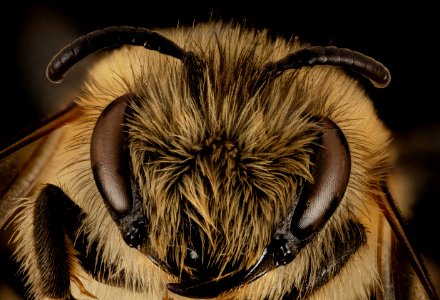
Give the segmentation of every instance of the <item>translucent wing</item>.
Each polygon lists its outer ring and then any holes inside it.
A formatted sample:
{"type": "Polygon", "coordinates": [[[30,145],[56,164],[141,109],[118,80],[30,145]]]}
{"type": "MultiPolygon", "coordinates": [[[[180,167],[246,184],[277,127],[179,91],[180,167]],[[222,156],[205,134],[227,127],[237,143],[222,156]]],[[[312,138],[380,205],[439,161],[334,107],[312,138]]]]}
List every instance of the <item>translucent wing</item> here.
{"type": "MultiPolygon", "coordinates": [[[[429,274],[418,249],[416,247],[405,220],[395,202],[391,193],[385,184],[383,190],[385,196],[376,201],[383,212],[385,219],[390,226],[391,232],[384,228],[383,224],[379,224],[379,232],[380,248],[378,252],[378,267],[382,281],[382,286],[383,290],[377,292],[377,299],[408,299],[413,293],[424,293],[416,287],[420,284],[429,299],[439,299],[429,274]],[[418,282],[413,282],[413,278],[418,278],[418,282]],[[411,274],[413,271],[415,276],[411,274]]],[[[422,295],[418,294],[416,298],[423,299],[422,295]]]]}
{"type": "Polygon", "coordinates": [[[57,148],[59,142],[62,137],[62,131],[57,130],[65,124],[75,119],[81,114],[76,104],[72,104],[67,108],[53,116],[42,121],[25,132],[17,135],[17,139],[7,146],[0,150],[0,228],[5,224],[8,213],[15,207],[17,199],[21,197],[25,197],[32,188],[48,162],[57,148]]]}

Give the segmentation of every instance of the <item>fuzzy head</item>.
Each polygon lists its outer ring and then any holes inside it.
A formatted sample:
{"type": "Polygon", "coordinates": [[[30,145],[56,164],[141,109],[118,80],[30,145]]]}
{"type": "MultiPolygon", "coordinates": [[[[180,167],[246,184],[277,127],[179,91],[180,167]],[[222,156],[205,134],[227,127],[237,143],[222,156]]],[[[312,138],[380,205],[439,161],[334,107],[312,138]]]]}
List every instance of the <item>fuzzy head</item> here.
{"type": "MultiPolygon", "coordinates": [[[[129,188],[135,201],[139,201],[135,221],[128,220],[130,235],[136,222],[135,243],[139,250],[166,271],[177,277],[184,287],[168,287],[187,296],[216,296],[254,280],[282,263],[296,274],[285,282],[285,291],[264,291],[261,296],[282,295],[293,289],[303,296],[329,279],[325,272],[337,273],[350,256],[366,242],[365,229],[359,220],[377,191],[389,160],[383,147],[388,137],[375,115],[370,101],[357,81],[338,68],[327,66],[316,66],[312,68],[295,68],[294,65],[339,64],[347,65],[371,78],[384,69],[370,63],[359,63],[352,52],[340,54],[329,48],[329,62],[315,49],[319,61],[288,56],[306,47],[295,41],[272,40],[263,32],[246,31],[239,27],[219,25],[195,27],[191,33],[179,32],[173,40],[185,49],[185,54],[178,51],[179,60],[130,46],[114,53],[113,62],[97,68],[80,104],[95,116],[101,113],[111,100],[123,96],[124,103],[120,152],[129,188]],[[191,293],[184,289],[209,282],[224,282],[224,287],[212,286],[214,292],[191,293]],[[316,260],[307,260],[311,250],[326,248],[316,260]],[[325,261],[335,261],[335,270],[325,266],[325,261]],[[334,243],[322,237],[333,236],[334,243]],[[330,199],[321,200],[323,195],[330,199]]],[[[125,205],[121,209],[124,213],[115,212],[114,203],[106,193],[97,170],[94,177],[114,219],[125,235],[125,205]]],[[[92,144],[92,163],[100,160],[95,158],[92,144]]],[[[89,121],[98,124],[97,117],[91,117],[89,121]]]]}

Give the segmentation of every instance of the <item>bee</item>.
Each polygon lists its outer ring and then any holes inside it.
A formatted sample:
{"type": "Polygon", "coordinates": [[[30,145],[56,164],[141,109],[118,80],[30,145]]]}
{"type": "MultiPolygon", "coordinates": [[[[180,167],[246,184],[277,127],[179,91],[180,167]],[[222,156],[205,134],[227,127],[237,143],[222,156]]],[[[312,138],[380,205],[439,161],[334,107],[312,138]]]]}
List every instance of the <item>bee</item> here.
{"type": "Polygon", "coordinates": [[[365,54],[344,48],[313,46],[295,39],[270,38],[267,33],[224,22],[212,22],[171,30],[153,30],[128,26],[106,27],[80,37],[61,50],[48,65],[47,76],[51,82],[60,82],[70,69],[95,52],[103,53],[93,65],[73,106],[39,127],[37,131],[1,151],[0,157],[10,157],[33,145],[31,160],[37,152],[38,162],[0,200],[1,209],[9,211],[0,220],[13,230],[11,241],[26,282],[28,296],[37,299],[398,299],[416,298],[438,299],[426,268],[406,232],[405,224],[387,186],[394,159],[390,143],[390,132],[379,118],[364,85],[386,88],[392,77],[384,65],[365,54]],[[403,252],[405,264],[395,258],[403,252]]]}

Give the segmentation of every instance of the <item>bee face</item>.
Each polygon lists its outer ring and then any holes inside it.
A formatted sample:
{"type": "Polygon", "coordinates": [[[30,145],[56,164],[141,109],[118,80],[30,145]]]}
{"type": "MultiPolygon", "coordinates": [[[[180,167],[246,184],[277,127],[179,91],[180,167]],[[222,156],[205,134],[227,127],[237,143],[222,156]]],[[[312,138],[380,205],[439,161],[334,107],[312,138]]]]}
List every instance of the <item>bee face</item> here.
{"type": "MultiPolygon", "coordinates": [[[[378,226],[382,217],[376,202],[383,196],[382,186],[391,163],[388,146],[389,133],[377,117],[360,81],[334,66],[313,66],[328,54],[330,64],[342,63],[386,86],[389,76],[379,64],[368,61],[364,71],[355,58],[358,54],[341,50],[318,48],[304,51],[308,46],[300,43],[269,39],[264,32],[255,32],[224,24],[198,25],[190,31],[164,32],[171,40],[147,32],[148,40],[143,46],[163,53],[127,46],[110,51],[91,70],[89,79],[77,102],[83,114],[65,129],[64,146],[41,182],[60,186],[52,192],[72,205],[75,226],[66,225],[69,259],[68,276],[83,294],[91,293],[104,298],[117,295],[104,284],[124,287],[129,295],[162,299],[169,291],[183,297],[230,299],[294,299],[299,298],[352,299],[372,296],[380,286],[376,261],[379,244],[378,226]],[[319,59],[306,59],[311,52],[319,59]],[[352,60],[339,59],[348,53],[352,60]]],[[[28,272],[43,274],[38,252],[23,245],[26,239],[36,241],[36,226],[26,221],[36,205],[50,197],[47,186],[41,193],[24,200],[16,222],[19,257],[28,272]]],[[[28,277],[32,292],[37,296],[51,294],[38,277],[28,277]]],[[[47,73],[54,78],[65,65],[58,68],[56,59],[47,73]]],[[[135,45],[141,33],[138,29],[131,40],[135,45]]]]}
{"type": "MultiPolygon", "coordinates": [[[[244,285],[238,292],[244,297],[266,297],[285,294],[296,284],[300,295],[312,281],[324,283],[316,274],[323,270],[324,259],[333,259],[337,265],[339,252],[355,252],[366,243],[366,226],[357,216],[372,214],[364,208],[372,205],[371,192],[358,187],[377,184],[382,177],[366,167],[365,158],[376,160],[372,165],[387,163],[386,151],[381,148],[388,136],[381,126],[371,133],[361,128],[373,118],[377,122],[370,103],[357,82],[341,70],[325,67],[293,70],[280,76],[270,76],[263,72],[265,65],[301,48],[301,44],[270,43],[265,36],[230,28],[212,28],[200,27],[189,35],[172,38],[177,42],[186,41],[186,49],[193,52],[203,64],[203,68],[183,64],[178,60],[136,48],[123,48],[112,53],[108,64],[98,64],[91,74],[93,87],[78,101],[90,115],[72,143],[76,145],[78,139],[92,140],[103,131],[103,140],[112,140],[111,133],[121,129],[122,134],[117,145],[97,146],[98,152],[119,147],[121,164],[127,171],[127,187],[134,187],[127,198],[138,200],[144,226],[138,246],[140,255],[152,258],[152,262],[190,287],[223,278],[227,289],[218,291],[219,295],[244,285]],[[295,259],[281,263],[286,265],[249,284],[257,293],[246,288],[248,271],[260,265],[282,224],[289,223],[294,210],[306,210],[297,205],[306,186],[314,181],[313,170],[318,168],[315,154],[322,148],[321,137],[326,130],[322,118],[331,120],[346,144],[350,165],[338,204],[331,211],[324,204],[321,209],[328,212],[318,230],[301,242],[295,259]],[[121,95],[123,106],[121,122],[100,120],[104,110],[121,95]],[[284,277],[285,290],[262,289],[284,277]],[[372,141],[353,143],[363,135],[369,135],[372,141]],[[322,237],[326,235],[337,236],[338,243],[333,243],[322,237]],[[296,276],[279,275],[288,269],[295,272],[296,276]],[[344,241],[353,235],[354,245],[347,246],[344,241]],[[314,262],[307,262],[308,255],[319,256],[314,262]],[[329,249],[319,255],[315,249],[329,249]],[[115,122],[124,124],[112,129],[115,122]],[[372,183],[363,178],[376,178],[372,183]],[[356,122],[347,122],[347,115],[356,122]],[[112,89],[118,83],[120,91],[112,89]]],[[[102,229],[96,235],[97,241],[106,240],[110,230],[121,240],[117,226],[105,212],[104,201],[91,201],[87,199],[99,199],[99,181],[87,178],[72,189],[93,191],[94,195],[87,197],[79,205],[95,216],[89,227],[102,229]],[[112,224],[106,231],[98,224],[112,224]]],[[[86,173],[98,158],[93,158],[93,147],[85,143],[77,165],[86,162],[79,172],[86,173]]],[[[111,207],[120,207],[112,202],[111,207]]]]}

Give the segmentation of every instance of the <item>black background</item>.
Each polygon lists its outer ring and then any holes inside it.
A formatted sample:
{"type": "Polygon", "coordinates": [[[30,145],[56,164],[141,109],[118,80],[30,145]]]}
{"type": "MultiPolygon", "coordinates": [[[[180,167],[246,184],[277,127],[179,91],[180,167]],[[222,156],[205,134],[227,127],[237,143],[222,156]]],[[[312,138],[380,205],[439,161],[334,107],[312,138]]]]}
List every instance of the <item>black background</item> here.
{"type": "MultiPolygon", "coordinates": [[[[405,173],[416,186],[411,192],[417,203],[413,208],[415,216],[410,221],[416,238],[427,255],[438,262],[440,249],[435,240],[439,238],[440,152],[440,119],[437,107],[439,82],[438,33],[439,28],[438,11],[433,4],[409,1],[397,4],[369,1],[306,3],[302,1],[219,2],[167,1],[121,1],[115,2],[71,1],[22,3],[17,1],[8,7],[3,6],[1,62],[3,93],[0,111],[0,145],[8,144],[13,135],[42,116],[54,111],[68,99],[56,99],[75,87],[75,75],[65,83],[56,86],[48,82],[44,76],[45,68],[51,57],[62,47],[80,35],[105,26],[122,25],[142,26],[147,28],[170,27],[215,19],[243,21],[257,28],[268,28],[271,32],[287,36],[295,35],[316,45],[334,45],[362,52],[380,61],[388,67],[392,75],[391,84],[386,89],[369,90],[380,117],[394,134],[395,143],[399,148],[399,158],[396,168],[405,173]]],[[[82,68],[78,68],[79,77],[82,68]]]]}
{"type": "MultiPolygon", "coordinates": [[[[37,2],[28,5],[18,1],[3,12],[9,19],[3,19],[3,68],[5,88],[11,96],[2,105],[9,105],[18,101],[35,101],[35,94],[29,94],[30,80],[35,79],[27,76],[30,72],[35,76],[44,77],[44,68],[52,55],[67,42],[81,34],[106,26],[119,25],[143,26],[148,28],[173,26],[218,18],[242,20],[258,28],[268,28],[273,32],[277,32],[287,36],[296,35],[315,44],[326,45],[331,44],[363,52],[384,63],[392,72],[392,82],[388,88],[379,92],[375,98],[375,103],[383,120],[394,130],[404,130],[418,126],[430,125],[439,121],[437,110],[433,109],[437,98],[437,82],[439,61],[436,57],[438,47],[434,45],[439,23],[435,8],[419,2],[415,4],[392,4],[359,1],[348,3],[330,1],[325,4],[314,1],[309,4],[299,1],[280,1],[242,2],[236,1],[235,5],[225,2],[217,3],[210,1],[198,3],[190,1],[174,2],[170,1],[144,2],[126,1],[109,2],[79,1],[37,2]],[[36,73],[37,61],[41,64],[42,72],[36,73]],[[34,57],[33,64],[28,63],[30,57],[34,57]]],[[[22,114],[25,107],[19,107],[22,114]]]]}

